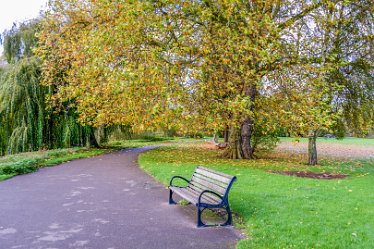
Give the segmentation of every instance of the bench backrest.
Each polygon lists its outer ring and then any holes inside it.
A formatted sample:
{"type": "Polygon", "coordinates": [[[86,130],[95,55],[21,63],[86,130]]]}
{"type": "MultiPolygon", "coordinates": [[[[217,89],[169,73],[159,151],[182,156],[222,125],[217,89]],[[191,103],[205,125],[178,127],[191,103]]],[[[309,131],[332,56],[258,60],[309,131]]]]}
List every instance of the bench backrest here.
{"type": "Polygon", "coordinates": [[[202,166],[197,166],[192,176],[190,183],[192,185],[196,188],[202,190],[200,191],[207,190],[211,190],[215,192],[227,199],[228,192],[230,189],[232,184],[236,179],[236,177],[220,172],[208,168],[200,167],[202,166]]]}

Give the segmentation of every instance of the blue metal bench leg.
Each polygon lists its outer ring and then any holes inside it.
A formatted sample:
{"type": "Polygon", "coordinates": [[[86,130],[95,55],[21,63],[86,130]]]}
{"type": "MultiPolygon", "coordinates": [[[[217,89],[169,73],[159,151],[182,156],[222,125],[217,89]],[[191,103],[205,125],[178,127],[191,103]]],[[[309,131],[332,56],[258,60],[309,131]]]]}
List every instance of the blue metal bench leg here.
{"type": "Polygon", "coordinates": [[[177,204],[173,199],[172,197],[173,193],[173,191],[172,190],[168,190],[170,191],[169,194],[169,202],[170,206],[172,204],[177,204]]]}
{"type": "Polygon", "coordinates": [[[227,204],[226,209],[228,216],[226,223],[225,222],[224,226],[228,225],[232,225],[232,216],[231,211],[229,205],[228,206],[227,204]]]}
{"type": "Polygon", "coordinates": [[[201,215],[203,211],[205,208],[200,208],[202,207],[197,206],[197,227],[202,227],[206,225],[202,222],[201,218],[201,215]]]}

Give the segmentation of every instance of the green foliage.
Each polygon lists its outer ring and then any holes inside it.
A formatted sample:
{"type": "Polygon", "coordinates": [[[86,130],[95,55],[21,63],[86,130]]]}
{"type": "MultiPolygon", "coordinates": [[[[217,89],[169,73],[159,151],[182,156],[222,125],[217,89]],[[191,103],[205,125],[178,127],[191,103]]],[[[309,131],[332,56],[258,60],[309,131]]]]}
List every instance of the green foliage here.
{"type": "Polygon", "coordinates": [[[7,153],[12,154],[20,152],[31,151],[47,148],[58,148],[76,146],[85,146],[90,144],[93,131],[91,127],[84,127],[77,122],[77,116],[71,106],[62,106],[65,108],[58,113],[54,108],[47,108],[46,98],[54,92],[53,88],[40,85],[41,75],[41,62],[38,57],[34,56],[32,51],[37,45],[37,39],[35,35],[38,29],[38,19],[33,21],[22,23],[19,27],[15,26],[9,31],[4,33],[4,53],[10,64],[0,73],[0,120],[1,124],[0,131],[0,155],[7,153]]]}
{"type": "Polygon", "coordinates": [[[90,131],[78,124],[74,112],[69,110],[62,113],[54,113],[46,109],[45,99],[49,92],[49,88],[40,85],[40,63],[38,59],[34,57],[22,59],[12,66],[5,72],[0,80],[0,116],[5,125],[0,130],[2,148],[6,147],[7,153],[14,153],[37,150],[44,147],[49,148],[56,148],[86,145],[86,138],[89,137],[90,131]]]}
{"type": "Polygon", "coordinates": [[[254,129],[253,128],[253,133],[251,137],[251,142],[252,146],[255,151],[272,151],[276,146],[279,141],[278,137],[278,133],[279,131],[271,125],[265,123],[269,122],[264,120],[257,118],[258,122],[254,129]],[[273,128],[268,128],[271,127],[273,128]]]}
{"type": "Polygon", "coordinates": [[[141,135],[140,138],[147,141],[156,141],[154,142],[161,141],[165,141],[172,140],[172,138],[167,137],[163,137],[155,135],[147,134],[143,134],[145,135],[141,135]]]}
{"type": "Polygon", "coordinates": [[[257,151],[273,151],[279,141],[278,137],[276,135],[272,135],[262,136],[255,135],[251,138],[252,140],[253,148],[257,151]]]}
{"type": "Polygon", "coordinates": [[[17,162],[16,164],[1,166],[0,171],[1,169],[0,174],[7,175],[14,175],[25,174],[33,172],[37,170],[36,161],[34,160],[23,160],[25,161],[17,162]]]}
{"type": "Polygon", "coordinates": [[[0,181],[2,181],[12,177],[14,175],[0,175],[0,181]]]}
{"type": "Polygon", "coordinates": [[[6,134],[9,134],[7,138],[7,147],[9,151],[14,153],[22,151],[28,151],[33,150],[39,147],[40,139],[38,139],[38,135],[43,127],[39,125],[38,119],[42,118],[45,106],[43,96],[43,90],[39,86],[40,71],[39,66],[39,61],[33,57],[32,58],[22,59],[14,65],[10,66],[0,79],[0,114],[5,124],[4,129],[6,134]]]}
{"type": "MultiPolygon", "coordinates": [[[[5,154],[6,148],[6,137],[5,128],[2,124],[0,127],[0,156],[3,156],[5,154]]],[[[3,123],[3,122],[0,116],[0,123],[4,124],[3,123]]]]}
{"type": "Polygon", "coordinates": [[[338,119],[332,129],[334,132],[334,133],[338,139],[343,139],[346,135],[347,132],[346,125],[345,125],[343,120],[342,119],[338,119]]]}
{"type": "Polygon", "coordinates": [[[18,25],[14,24],[13,27],[9,30],[4,31],[3,36],[4,57],[9,64],[13,64],[20,60],[21,58],[25,58],[30,57],[34,54],[32,50],[37,46],[37,38],[35,35],[38,29],[39,20],[35,19],[35,20],[26,21],[18,25]]]}
{"type": "MultiPolygon", "coordinates": [[[[371,248],[374,243],[374,221],[372,217],[374,213],[374,193],[372,186],[374,175],[373,160],[350,161],[328,160],[321,160],[322,166],[310,168],[304,164],[297,158],[288,157],[286,158],[249,160],[229,160],[216,157],[217,152],[195,144],[181,146],[163,147],[146,153],[140,156],[139,162],[142,168],[166,185],[173,175],[181,175],[189,178],[196,165],[203,165],[238,177],[238,181],[234,183],[230,196],[230,204],[234,212],[238,212],[244,221],[244,232],[248,235],[248,239],[240,241],[237,248],[371,248]],[[269,170],[311,170],[315,172],[339,172],[351,174],[349,178],[342,180],[318,180],[286,176],[268,173],[269,170]]],[[[327,141],[341,141],[331,139],[327,141]]]]}

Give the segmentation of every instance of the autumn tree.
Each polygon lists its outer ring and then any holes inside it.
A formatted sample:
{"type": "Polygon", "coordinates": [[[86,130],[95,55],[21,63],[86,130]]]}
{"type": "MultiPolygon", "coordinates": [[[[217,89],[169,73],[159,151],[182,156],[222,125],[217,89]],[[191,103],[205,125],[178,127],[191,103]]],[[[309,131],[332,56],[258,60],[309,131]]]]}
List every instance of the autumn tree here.
{"type": "Polygon", "coordinates": [[[281,125],[287,127],[291,133],[309,137],[309,165],[317,165],[316,139],[321,132],[335,132],[344,135],[346,128],[354,129],[357,135],[366,133],[371,129],[373,122],[373,84],[368,82],[373,82],[372,63],[373,49],[372,45],[373,27],[370,1],[362,1],[358,3],[338,2],[330,2],[328,6],[317,10],[312,15],[296,25],[286,37],[288,42],[287,47],[289,51],[297,51],[294,65],[268,75],[269,80],[272,76],[271,93],[277,105],[282,106],[282,110],[279,115],[287,117],[281,125]]]}
{"type": "MultiPolygon", "coordinates": [[[[290,2],[282,4],[258,2],[251,4],[254,13],[259,6],[262,11],[253,19],[265,30],[273,30],[273,34],[268,32],[255,36],[256,25],[245,25],[246,29],[237,28],[238,21],[230,15],[230,22],[223,23],[223,30],[216,26],[211,30],[219,34],[210,47],[214,49],[210,54],[216,59],[222,51],[223,59],[216,64],[213,58],[208,60],[207,72],[201,80],[203,86],[197,86],[197,92],[203,90],[202,98],[213,97],[208,103],[217,106],[217,103],[225,103],[225,98],[230,91],[234,94],[228,98],[231,104],[240,102],[231,100],[240,96],[250,102],[242,105],[242,111],[237,107],[232,108],[223,107],[224,111],[220,110],[213,112],[213,115],[224,113],[234,118],[233,110],[238,111],[239,117],[233,124],[241,124],[240,132],[233,130],[232,135],[231,149],[227,150],[228,156],[234,158],[247,158],[254,153],[250,138],[255,130],[265,130],[262,136],[272,131],[278,122],[283,127],[295,128],[292,132],[309,137],[309,164],[315,165],[317,161],[316,140],[321,131],[336,128],[342,123],[342,113],[357,116],[361,122],[354,127],[363,132],[372,126],[373,94],[370,85],[370,63],[373,52],[370,42],[372,37],[371,6],[370,1],[355,3],[340,1],[323,1],[310,4],[300,1],[294,1],[291,8],[290,2]],[[366,79],[353,85],[349,75],[343,71],[358,63],[362,65],[355,69],[361,71],[357,77],[365,75],[366,79]],[[269,16],[266,20],[266,10],[278,10],[274,16],[269,16]],[[245,82],[242,86],[233,86],[233,82],[245,82]],[[242,40],[235,40],[235,34],[246,38],[242,40]],[[240,76],[240,67],[244,68],[245,76],[240,76]],[[250,55],[249,59],[244,60],[242,55],[250,55]],[[235,91],[240,89],[243,91],[248,90],[246,94],[235,91]],[[230,69],[231,62],[237,63],[230,69]],[[222,90],[226,85],[232,88],[222,90]],[[207,86],[211,78],[213,83],[207,86]],[[255,46],[258,41],[262,46],[255,46]],[[255,72],[251,76],[248,72],[255,72]],[[247,37],[246,32],[252,35],[247,37]],[[245,41],[251,44],[246,46],[245,41]],[[214,98],[216,93],[221,94],[214,98]],[[282,76],[273,78],[274,75],[282,76]],[[252,64],[258,60],[258,64],[252,64]],[[254,89],[251,93],[248,89],[254,89]],[[223,31],[227,27],[227,32],[223,31]]],[[[213,6],[212,20],[201,23],[218,25],[216,20],[230,10],[230,4],[219,6],[220,1],[207,1],[208,5],[204,6],[203,13],[208,13],[207,7],[213,6]]],[[[247,5],[242,5],[239,10],[245,10],[242,19],[249,21],[247,5]]],[[[204,110],[213,110],[204,105],[204,110]]],[[[213,32],[204,35],[205,39],[213,32]]],[[[197,70],[204,68],[202,63],[197,70]]],[[[348,118],[352,121],[357,119],[348,118]]]]}
{"type": "Polygon", "coordinates": [[[332,60],[333,54],[329,35],[342,29],[328,23],[337,21],[334,16],[340,9],[335,6],[355,5],[345,1],[241,1],[210,0],[198,1],[106,1],[58,0],[52,1],[40,34],[41,44],[37,52],[43,59],[44,84],[56,87],[57,91],[51,100],[56,105],[72,100],[79,113],[81,121],[90,125],[121,124],[130,125],[135,130],[158,128],[191,129],[216,131],[229,125],[231,131],[228,146],[224,155],[231,158],[254,158],[254,134],[267,137],[288,120],[295,126],[308,126],[308,131],[313,131],[314,125],[305,121],[310,116],[327,124],[332,116],[327,112],[334,103],[325,101],[325,95],[335,96],[339,89],[336,83],[328,80],[333,69],[342,66],[342,60],[332,60]],[[293,115],[282,115],[285,105],[273,100],[281,77],[276,72],[290,73],[288,81],[295,86],[291,105],[297,105],[298,111],[292,111],[293,115]],[[318,31],[311,34],[308,30],[313,22],[318,31]],[[318,103],[318,108],[307,110],[313,103],[318,103]],[[299,39],[291,39],[291,35],[298,35],[299,39]],[[291,119],[299,114],[304,116],[291,119]],[[316,19],[322,13],[322,19],[316,19]],[[299,81],[302,87],[296,87],[299,81]],[[315,96],[306,93],[314,92],[315,96]]]}
{"type": "Polygon", "coordinates": [[[74,99],[74,105],[80,114],[80,121],[87,124],[97,126],[115,124],[131,125],[137,131],[152,127],[161,127],[172,128],[176,125],[182,110],[178,100],[182,97],[178,90],[183,87],[178,85],[175,79],[183,77],[178,71],[178,67],[170,65],[167,61],[173,59],[172,54],[167,54],[164,48],[168,44],[167,37],[156,38],[155,31],[161,17],[156,15],[152,3],[136,1],[131,3],[98,1],[93,2],[75,1],[56,1],[44,22],[44,28],[40,35],[42,44],[39,48],[39,53],[44,59],[44,84],[56,86],[58,92],[51,98],[57,104],[74,99]]]}

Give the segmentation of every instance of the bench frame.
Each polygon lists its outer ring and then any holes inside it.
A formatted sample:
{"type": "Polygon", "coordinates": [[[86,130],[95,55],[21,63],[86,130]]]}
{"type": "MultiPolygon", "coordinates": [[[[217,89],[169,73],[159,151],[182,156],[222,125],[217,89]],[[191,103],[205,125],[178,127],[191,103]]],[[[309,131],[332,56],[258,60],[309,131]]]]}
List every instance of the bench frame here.
{"type": "Polygon", "coordinates": [[[230,208],[228,199],[228,195],[233,183],[237,179],[236,176],[230,176],[217,171],[199,166],[198,165],[192,175],[191,180],[187,180],[187,179],[181,176],[173,176],[170,181],[169,186],[169,204],[178,204],[172,199],[173,193],[179,194],[170,188],[171,187],[182,189],[189,187],[193,177],[197,169],[204,170],[218,175],[222,174],[230,177],[231,179],[227,185],[224,194],[222,195],[213,191],[209,189],[204,189],[206,190],[201,191],[195,204],[197,208],[197,227],[222,226],[232,225],[232,216],[230,208]],[[226,222],[220,226],[219,224],[213,225],[208,225],[202,222],[201,216],[202,212],[206,209],[216,209],[218,208],[224,208],[226,211],[228,216],[226,222]],[[208,193],[217,196],[220,200],[220,202],[216,204],[208,203],[202,200],[203,196],[208,193]],[[181,179],[189,184],[185,187],[177,186],[173,185],[173,179],[181,179]]]}

